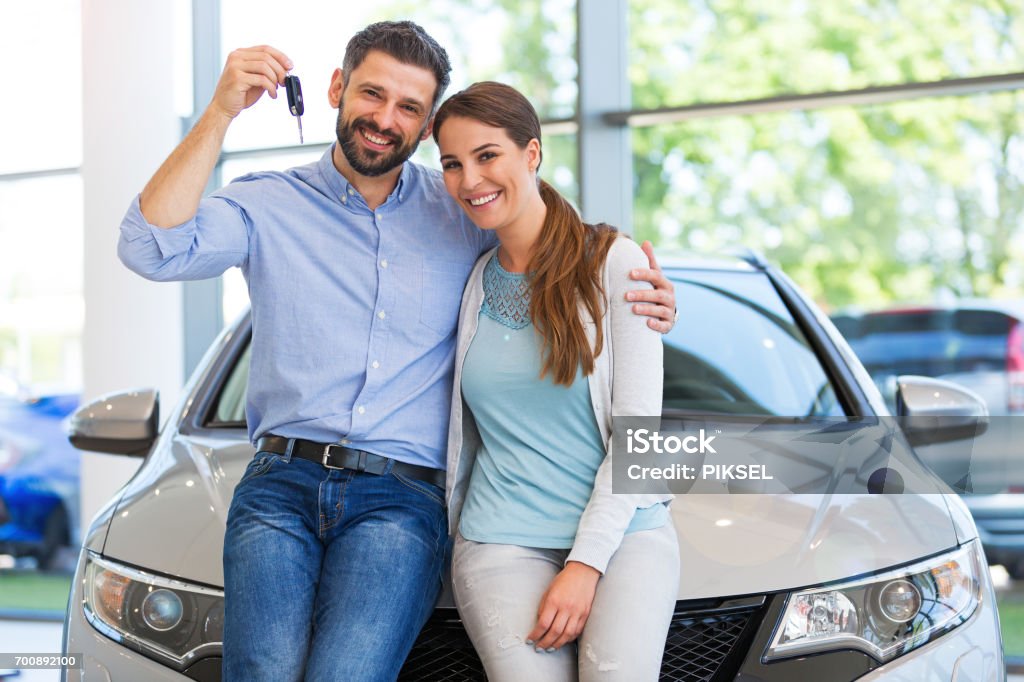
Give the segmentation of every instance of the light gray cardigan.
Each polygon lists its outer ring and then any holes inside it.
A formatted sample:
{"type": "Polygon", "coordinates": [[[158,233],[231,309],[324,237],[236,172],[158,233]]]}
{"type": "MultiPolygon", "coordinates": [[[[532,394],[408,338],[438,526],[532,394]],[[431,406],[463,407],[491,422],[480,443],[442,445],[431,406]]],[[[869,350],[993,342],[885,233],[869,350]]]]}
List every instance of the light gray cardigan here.
{"type": "MultiPolygon", "coordinates": [[[[595,361],[595,371],[589,378],[589,390],[596,419],[607,453],[597,473],[593,492],[580,520],[574,544],[567,560],[582,562],[602,572],[617,549],[637,509],[672,499],[672,494],[612,494],[612,416],[656,416],[662,414],[663,352],[661,335],[647,326],[647,318],[633,313],[624,293],[643,287],[644,283],[628,279],[630,269],[648,267],[648,260],[640,247],[628,238],[621,237],[612,242],[603,271],[603,284],[607,299],[601,322],[604,326],[604,347],[595,361]]],[[[469,346],[477,330],[479,313],[483,302],[483,273],[485,265],[497,249],[491,249],[477,261],[465,289],[460,311],[448,447],[446,498],[449,517],[449,531],[453,536],[457,529],[480,439],[472,414],[464,405],[461,390],[462,371],[469,346]]],[[[591,345],[595,342],[596,326],[582,305],[579,310],[591,345]]]]}

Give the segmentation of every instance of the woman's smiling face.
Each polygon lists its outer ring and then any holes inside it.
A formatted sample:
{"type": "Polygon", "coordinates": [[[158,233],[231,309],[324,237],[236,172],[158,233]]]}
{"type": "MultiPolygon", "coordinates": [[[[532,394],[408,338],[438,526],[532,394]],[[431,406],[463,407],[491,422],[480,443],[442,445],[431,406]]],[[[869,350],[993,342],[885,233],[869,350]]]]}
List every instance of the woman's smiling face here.
{"type": "Polygon", "coordinates": [[[525,148],[518,147],[504,129],[486,125],[471,118],[453,116],[445,120],[438,134],[438,141],[445,185],[448,192],[460,205],[476,225],[482,229],[498,229],[515,223],[533,202],[539,201],[536,173],[540,158],[540,145],[537,139],[530,140],[525,148]]]}

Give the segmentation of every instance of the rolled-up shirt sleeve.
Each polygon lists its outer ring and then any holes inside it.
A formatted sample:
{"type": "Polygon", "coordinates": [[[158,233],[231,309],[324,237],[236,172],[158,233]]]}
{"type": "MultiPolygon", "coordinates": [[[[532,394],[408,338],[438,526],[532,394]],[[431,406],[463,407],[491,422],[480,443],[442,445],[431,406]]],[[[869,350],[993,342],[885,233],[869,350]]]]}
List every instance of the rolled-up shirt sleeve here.
{"type": "Polygon", "coordinates": [[[118,256],[124,265],[144,278],[157,281],[196,280],[217,277],[233,266],[245,268],[249,252],[250,222],[245,212],[237,203],[223,196],[212,196],[203,199],[195,216],[189,221],[170,228],[161,228],[148,223],[141,211],[139,197],[135,196],[121,224],[118,245],[118,256]]]}

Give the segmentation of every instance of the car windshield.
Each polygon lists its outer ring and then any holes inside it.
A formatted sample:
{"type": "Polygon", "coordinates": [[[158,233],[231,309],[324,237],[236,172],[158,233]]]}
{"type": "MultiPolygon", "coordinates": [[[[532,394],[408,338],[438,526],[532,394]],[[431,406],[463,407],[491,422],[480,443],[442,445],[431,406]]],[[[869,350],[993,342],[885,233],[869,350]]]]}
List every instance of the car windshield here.
{"type": "Polygon", "coordinates": [[[666,412],[678,411],[807,418],[814,417],[843,416],[844,412],[824,367],[768,277],[759,272],[695,271],[674,275],[680,320],[665,339],[665,367],[664,406],[666,412]]]}
{"type": "MultiPolygon", "coordinates": [[[[665,338],[664,407],[667,413],[681,411],[705,414],[761,415],[804,418],[840,416],[844,413],[825,369],[767,276],[757,272],[694,271],[674,274],[680,321],[665,338]]],[[[249,371],[249,346],[245,346],[223,384],[206,426],[216,428],[245,428],[245,395],[249,371]]]]}

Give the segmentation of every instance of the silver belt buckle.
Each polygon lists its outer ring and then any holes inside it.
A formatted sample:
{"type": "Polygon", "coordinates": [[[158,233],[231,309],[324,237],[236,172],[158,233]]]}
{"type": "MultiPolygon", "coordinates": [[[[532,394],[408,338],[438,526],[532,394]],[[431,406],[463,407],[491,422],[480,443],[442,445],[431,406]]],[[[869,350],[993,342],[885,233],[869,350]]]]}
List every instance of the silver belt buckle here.
{"type": "Polygon", "coordinates": [[[335,444],[327,444],[324,449],[322,459],[322,465],[326,468],[334,470],[343,470],[346,468],[343,466],[334,466],[329,464],[328,461],[330,457],[332,447],[342,447],[335,444]]]}

